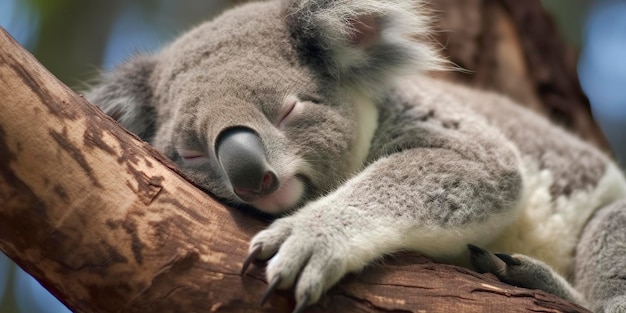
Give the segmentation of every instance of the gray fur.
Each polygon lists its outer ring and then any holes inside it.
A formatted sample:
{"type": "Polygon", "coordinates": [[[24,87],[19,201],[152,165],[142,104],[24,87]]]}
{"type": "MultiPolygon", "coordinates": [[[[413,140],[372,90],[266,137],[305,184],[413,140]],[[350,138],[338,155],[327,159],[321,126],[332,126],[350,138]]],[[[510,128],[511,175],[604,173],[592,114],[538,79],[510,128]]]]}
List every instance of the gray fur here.
{"type": "MultiPolygon", "coordinates": [[[[298,302],[314,303],[346,273],[357,271],[384,255],[400,250],[416,250],[439,260],[455,262],[466,253],[467,243],[507,248],[506,253],[521,253],[544,258],[545,263],[520,254],[513,256],[527,263],[509,282],[550,291],[579,302],[584,302],[551,266],[566,275],[576,270],[579,290],[594,305],[614,313],[623,302],[624,290],[580,273],[604,272],[624,263],[624,251],[615,249],[617,240],[609,240],[599,259],[579,252],[574,267],[574,247],[587,219],[594,211],[626,195],[624,177],[611,171],[616,167],[604,154],[503,97],[431,79],[420,71],[442,68],[443,63],[425,39],[429,31],[418,0],[276,0],[244,5],[190,31],[155,55],[136,58],[104,77],[103,83],[87,93],[87,97],[176,162],[195,182],[228,204],[252,206],[267,213],[283,216],[252,239],[251,250],[261,245],[260,259],[271,258],[267,268],[268,282],[280,278],[279,288],[294,288],[298,302]],[[239,164],[222,166],[215,150],[221,134],[235,127],[259,137],[263,146],[253,149],[263,157],[247,156],[263,165],[256,176],[263,177],[267,167],[280,183],[278,190],[258,200],[243,201],[234,191],[231,168],[243,168],[239,164]],[[545,256],[533,250],[535,246],[559,246],[568,242],[557,254],[545,256]],[[546,218],[527,234],[518,232],[534,226],[533,212],[545,212],[546,218]],[[566,231],[568,238],[534,236],[545,231],[566,231]],[[545,283],[525,284],[543,276],[545,283]],[[575,223],[559,225],[561,218],[575,223]],[[580,209],[571,203],[589,204],[580,209]]],[[[611,224],[596,217],[582,238],[597,238],[611,224]]],[[[579,250],[590,250],[598,239],[581,240],[579,250]]]]}
{"type": "Polygon", "coordinates": [[[86,94],[85,97],[94,103],[98,103],[104,112],[117,120],[131,131],[146,140],[150,140],[154,134],[155,130],[155,111],[153,106],[152,91],[150,84],[151,77],[155,62],[150,56],[141,56],[136,58],[131,62],[125,63],[120,66],[114,71],[105,74],[100,83],[86,94]]]}
{"type": "Polygon", "coordinates": [[[552,196],[569,195],[577,190],[587,190],[594,187],[605,173],[607,164],[610,163],[607,157],[595,148],[567,133],[562,129],[551,124],[544,118],[535,113],[516,105],[502,105],[503,101],[510,104],[510,100],[487,94],[466,93],[457,95],[453,101],[459,101],[468,96],[475,98],[469,105],[480,114],[484,116],[497,127],[513,142],[523,155],[527,155],[538,162],[540,168],[548,169],[554,173],[555,179],[554,183],[551,187],[552,196]],[[527,131],[518,131],[523,128],[527,131]]]}
{"type": "Polygon", "coordinates": [[[579,290],[586,295],[591,303],[591,308],[596,312],[626,312],[626,201],[620,201],[597,212],[588,224],[579,243],[576,256],[574,284],[579,290]]]}

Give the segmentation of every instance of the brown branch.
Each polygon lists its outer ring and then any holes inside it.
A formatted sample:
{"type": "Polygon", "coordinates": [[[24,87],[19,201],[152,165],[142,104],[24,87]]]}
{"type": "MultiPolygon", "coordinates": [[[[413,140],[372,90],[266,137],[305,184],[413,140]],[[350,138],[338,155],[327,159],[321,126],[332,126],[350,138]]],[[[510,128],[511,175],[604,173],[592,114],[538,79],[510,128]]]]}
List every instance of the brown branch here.
{"type": "Polygon", "coordinates": [[[431,2],[438,21],[438,39],[449,59],[471,73],[450,72],[438,74],[443,78],[463,83],[479,88],[496,91],[508,95],[522,104],[549,117],[605,151],[609,150],[608,142],[592,117],[589,101],[580,87],[576,70],[576,52],[562,40],[552,19],[544,10],[540,1],[534,0],[525,1],[509,0],[439,0],[431,2]]]}
{"type": "MultiPolygon", "coordinates": [[[[0,182],[0,249],[38,280],[72,310],[79,312],[287,312],[294,306],[289,292],[276,293],[263,308],[257,302],[265,287],[262,268],[255,266],[245,278],[238,275],[249,238],[265,225],[262,221],[219,204],[184,179],[172,164],[153,149],[123,129],[57,80],[2,30],[0,36],[0,182]]],[[[581,308],[546,293],[516,288],[499,282],[491,276],[477,274],[463,268],[433,263],[421,257],[403,255],[370,267],[360,274],[348,277],[309,312],[426,312],[524,312],[528,311],[585,312],[581,308]]]]}

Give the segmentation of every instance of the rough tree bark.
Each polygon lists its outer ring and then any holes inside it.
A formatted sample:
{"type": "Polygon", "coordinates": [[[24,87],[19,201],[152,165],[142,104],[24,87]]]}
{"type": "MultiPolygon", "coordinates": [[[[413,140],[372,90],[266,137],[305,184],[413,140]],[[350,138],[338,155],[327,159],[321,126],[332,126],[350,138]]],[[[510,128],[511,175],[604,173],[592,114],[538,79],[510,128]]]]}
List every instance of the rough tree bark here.
{"type": "Polygon", "coordinates": [[[520,1],[516,0],[439,0],[430,2],[436,21],[437,32],[434,37],[438,40],[444,52],[452,62],[471,72],[440,72],[436,76],[480,88],[495,91],[508,95],[520,103],[549,117],[605,151],[609,151],[608,143],[592,117],[589,101],[581,89],[576,71],[577,53],[575,49],[565,43],[560,36],[552,19],[546,14],[539,0],[520,1]]]}
{"type": "MultiPolygon", "coordinates": [[[[224,207],[189,183],[168,160],[126,131],[55,79],[4,32],[0,32],[0,249],[34,277],[75,312],[287,312],[294,306],[289,292],[277,293],[263,308],[256,303],[265,287],[262,266],[256,266],[243,278],[238,274],[250,237],[266,224],[239,211],[224,207]]],[[[585,312],[581,308],[542,292],[517,288],[498,282],[493,276],[477,274],[462,268],[434,263],[415,255],[397,255],[346,279],[308,312],[503,312],[543,311],[550,312],[585,312]]],[[[450,6],[451,11],[440,11],[451,15],[463,2],[468,7],[459,13],[468,14],[470,6],[475,4],[480,16],[505,19],[508,40],[504,47],[486,46],[491,41],[474,33],[464,40],[474,49],[460,48],[456,57],[454,38],[446,39],[452,59],[464,67],[476,70],[492,67],[491,72],[447,78],[501,91],[520,99],[528,99],[539,108],[549,107],[544,85],[549,83],[529,74],[531,55],[543,56],[531,48],[521,48],[520,43],[528,40],[507,13],[515,1],[444,1],[436,5],[450,6]],[[509,62],[514,62],[519,84],[503,84],[509,62]],[[456,58],[463,55],[479,65],[472,67],[456,58]],[[497,3],[494,15],[485,9],[497,3]]],[[[585,97],[577,93],[570,66],[562,64],[544,70],[565,82],[557,88],[564,99],[575,98],[574,111],[568,107],[565,112],[585,112],[585,97]]],[[[571,127],[585,133],[589,124],[571,122],[571,127]]],[[[457,16],[440,19],[441,23],[463,20],[457,16]]],[[[564,121],[575,121],[565,113],[564,121]]]]}

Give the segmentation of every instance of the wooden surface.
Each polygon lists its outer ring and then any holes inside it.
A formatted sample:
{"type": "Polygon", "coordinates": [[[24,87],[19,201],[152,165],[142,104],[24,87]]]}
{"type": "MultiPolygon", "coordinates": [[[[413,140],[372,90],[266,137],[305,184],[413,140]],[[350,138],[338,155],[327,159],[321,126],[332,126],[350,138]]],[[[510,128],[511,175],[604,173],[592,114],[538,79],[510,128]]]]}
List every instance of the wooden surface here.
{"type": "Polygon", "coordinates": [[[544,10],[539,0],[520,1],[516,0],[438,0],[429,2],[436,21],[435,25],[437,30],[434,36],[442,47],[442,52],[453,62],[469,72],[450,72],[438,73],[439,77],[482,89],[494,91],[510,96],[521,104],[547,116],[605,151],[609,150],[609,144],[592,117],[589,101],[581,89],[576,70],[577,54],[575,49],[565,43],[561,37],[552,19],[544,10]]]}
{"type": "MultiPolygon", "coordinates": [[[[38,280],[75,312],[289,312],[294,304],[289,292],[277,293],[263,308],[257,303],[265,287],[262,267],[256,266],[243,278],[238,275],[250,236],[264,227],[264,223],[240,212],[221,206],[185,180],[168,161],[146,144],[124,130],[53,77],[2,31],[0,35],[0,181],[0,249],[38,280]]],[[[585,312],[581,308],[542,292],[525,290],[502,284],[489,275],[480,275],[462,268],[432,263],[421,257],[404,255],[388,258],[380,265],[373,265],[358,275],[351,275],[307,312],[519,312],[533,310],[543,312],[585,312]]],[[[520,87],[535,90],[534,83],[520,83],[520,87]]],[[[542,97],[527,96],[543,104],[542,97]]]]}

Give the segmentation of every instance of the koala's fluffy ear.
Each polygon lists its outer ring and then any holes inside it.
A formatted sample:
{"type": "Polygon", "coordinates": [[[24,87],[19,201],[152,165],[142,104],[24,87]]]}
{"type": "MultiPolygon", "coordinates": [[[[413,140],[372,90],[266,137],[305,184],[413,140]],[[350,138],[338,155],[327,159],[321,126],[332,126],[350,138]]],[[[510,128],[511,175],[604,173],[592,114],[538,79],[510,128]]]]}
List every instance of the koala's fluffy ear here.
{"type": "Polygon", "coordinates": [[[156,113],[152,101],[152,90],[150,86],[149,81],[155,66],[155,61],[150,56],[139,56],[121,65],[112,71],[103,75],[101,82],[85,93],[85,98],[102,109],[108,115],[112,117],[128,130],[134,133],[144,140],[149,141],[154,134],[155,128],[156,113]]]}
{"type": "Polygon", "coordinates": [[[303,62],[307,64],[327,78],[332,78],[334,82],[354,84],[362,88],[376,88],[396,75],[430,70],[441,69],[444,63],[432,46],[428,44],[427,38],[429,33],[429,19],[424,13],[425,9],[419,0],[291,0],[287,10],[287,23],[293,39],[303,62]]]}

